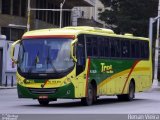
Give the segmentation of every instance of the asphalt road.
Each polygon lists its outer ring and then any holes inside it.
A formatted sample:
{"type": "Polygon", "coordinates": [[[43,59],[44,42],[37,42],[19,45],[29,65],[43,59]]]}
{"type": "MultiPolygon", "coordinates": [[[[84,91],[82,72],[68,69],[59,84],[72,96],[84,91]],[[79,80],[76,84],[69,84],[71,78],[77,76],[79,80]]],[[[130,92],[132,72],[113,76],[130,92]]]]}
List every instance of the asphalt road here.
{"type": "Polygon", "coordinates": [[[143,113],[144,114],[160,114],[160,91],[149,91],[141,93],[137,93],[135,97],[136,97],[134,101],[130,102],[122,102],[117,100],[117,97],[113,96],[107,96],[100,97],[100,98],[97,103],[91,106],[85,106],[81,105],[80,100],[73,100],[59,99],[55,102],[51,102],[49,106],[40,106],[38,102],[36,100],[28,99],[18,99],[16,89],[0,89],[0,114],[4,114],[8,113],[13,114],[134,114],[138,113],[139,114],[143,113]]]}

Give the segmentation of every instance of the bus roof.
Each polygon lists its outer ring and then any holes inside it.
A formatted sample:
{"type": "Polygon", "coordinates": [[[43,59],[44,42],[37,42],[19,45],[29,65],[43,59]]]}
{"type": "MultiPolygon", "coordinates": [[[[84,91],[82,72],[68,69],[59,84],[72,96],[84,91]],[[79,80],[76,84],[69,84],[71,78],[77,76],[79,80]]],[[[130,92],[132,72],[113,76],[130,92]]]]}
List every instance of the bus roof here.
{"type": "Polygon", "coordinates": [[[25,33],[22,38],[24,39],[27,38],[43,38],[50,37],[54,38],[52,37],[66,38],[70,38],[74,39],[75,38],[80,34],[85,34],[98,35],[114,37],[123,38],[133,39],[142,40],[149,40],[148,38],[142,37],[138,37],[134,36],[131,34],[127,33],[123,35],[119,34],[115,34],[111,29],[99,28],[95,27],[83,26],[79,26],[75,27],[71,27],[57,28],[45,29],[30,31],[25,33]]]}

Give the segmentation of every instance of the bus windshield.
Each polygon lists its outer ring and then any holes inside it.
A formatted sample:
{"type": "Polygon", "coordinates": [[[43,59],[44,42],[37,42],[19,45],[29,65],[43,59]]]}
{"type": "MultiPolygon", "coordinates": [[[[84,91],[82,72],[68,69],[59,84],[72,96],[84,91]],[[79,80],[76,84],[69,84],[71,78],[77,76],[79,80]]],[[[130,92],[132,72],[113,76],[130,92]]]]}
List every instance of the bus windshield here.
{"type": "Polygon", "coordinates": [[[70,56],[70,47],[72,39],[60,38],[54,38],[50,39],[26,39],[22,40],[22,42],[20,46],[18,60],[18,67],[22,73],[43,73],[47,74],[48,73],[57,73],[66,72],[66,71],[74,66],[74,63],[70,56]]]}

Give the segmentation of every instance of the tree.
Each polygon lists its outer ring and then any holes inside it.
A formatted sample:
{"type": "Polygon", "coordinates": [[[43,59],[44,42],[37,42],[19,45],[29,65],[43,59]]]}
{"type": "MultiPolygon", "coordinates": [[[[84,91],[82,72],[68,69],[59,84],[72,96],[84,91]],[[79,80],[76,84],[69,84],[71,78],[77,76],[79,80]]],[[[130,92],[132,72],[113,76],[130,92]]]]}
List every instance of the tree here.
{"type": "Polygon", "coordinates": [[[131,33],[137,36],[143,36],[148,37],[149,18],[157,16],[158,2],[158,0],[101,0],[101,1],[104,5],[106,8],[104,12],[100,13],[100,19],[106,22],[107,25],[117,33],[123,34],[126,33],[131,33]]]}

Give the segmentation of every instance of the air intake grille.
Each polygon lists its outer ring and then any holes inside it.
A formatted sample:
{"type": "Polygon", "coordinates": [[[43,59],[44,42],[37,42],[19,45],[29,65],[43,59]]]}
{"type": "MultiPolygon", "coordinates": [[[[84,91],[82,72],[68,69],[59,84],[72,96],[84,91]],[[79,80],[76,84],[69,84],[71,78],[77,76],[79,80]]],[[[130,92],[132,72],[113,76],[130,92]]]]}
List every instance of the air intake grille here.
{"type": "Polygon", "coordinates": [[[29,91],[34,94],[51,94],[55,93],[57,89],[49,88],[29,88],[29,91]]]}

